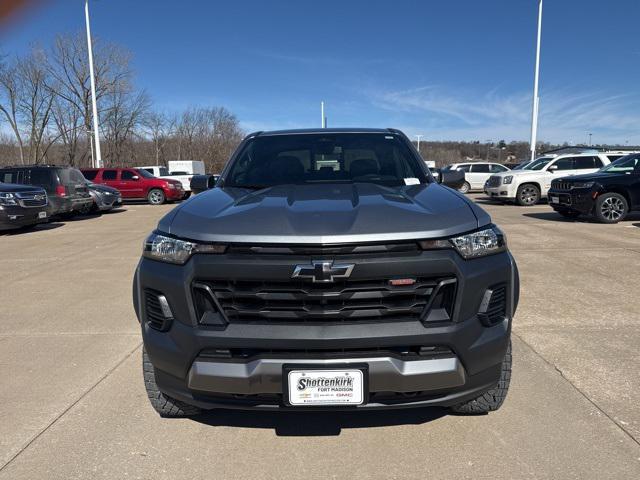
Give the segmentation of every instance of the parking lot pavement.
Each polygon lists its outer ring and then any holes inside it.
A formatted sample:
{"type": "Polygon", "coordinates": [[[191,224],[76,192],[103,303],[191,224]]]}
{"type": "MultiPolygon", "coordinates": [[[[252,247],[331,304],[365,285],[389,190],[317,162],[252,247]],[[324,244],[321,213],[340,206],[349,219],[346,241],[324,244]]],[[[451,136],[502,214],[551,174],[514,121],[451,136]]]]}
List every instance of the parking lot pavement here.
{"type": "Polygon", "coordinates": [[[148,405],[141,378],[139,333],[130,298],[130,282],[144,236],[171,206],[133,205],[118,213],[41,227],[29,233],[0,236],[1,311],[0,338],[0,479],[145,478],[450,478],[640,478],[640,411],[637,407],[640,382],[638,268],[640,264],[640,218],[613,225],[564,221],[544,205],[528,208],[487,204],[479,194],[473,196],[506,232],[521,273],[521,302],[514,324],[514,373],[509,397],[501,411],[482,417],[453,416],[439,409],[341,414],[215,412],[193,420],[161,420],[148,405]]]}

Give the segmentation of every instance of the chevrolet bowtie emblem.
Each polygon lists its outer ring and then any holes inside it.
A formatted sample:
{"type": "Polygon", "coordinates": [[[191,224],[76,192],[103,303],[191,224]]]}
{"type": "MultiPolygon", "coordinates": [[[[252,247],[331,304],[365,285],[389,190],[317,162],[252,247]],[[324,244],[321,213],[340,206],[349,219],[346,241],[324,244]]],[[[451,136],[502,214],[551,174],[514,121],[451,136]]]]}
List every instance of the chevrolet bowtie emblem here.
{"type": "Polygon", "coordinates": [[[309,265],[296,265],[293,273],[292,278],[308,279],[315,283],[326,282],[332,282],[336,279],[343,278],[347,278],[350,276],[355,265],[353,264],[336,264],[332,261],[314,261],[309,265]]]}

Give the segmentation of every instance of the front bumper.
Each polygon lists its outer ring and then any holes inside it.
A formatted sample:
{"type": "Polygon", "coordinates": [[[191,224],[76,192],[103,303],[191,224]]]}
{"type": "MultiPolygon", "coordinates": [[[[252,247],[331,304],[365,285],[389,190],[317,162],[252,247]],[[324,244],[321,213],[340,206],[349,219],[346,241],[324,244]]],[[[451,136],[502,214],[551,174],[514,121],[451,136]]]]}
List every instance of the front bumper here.
{"type": "Polygon", "coordinates": [[[9,230],[41,223],[49,222],[48,206],[30,208],[26,208],[18,206],[2,206],[0,209],[0,230],[9,230]],[[41,212],[45,212],[45,217],[43,218],[39,217],[41,212]]]}
{"type": "Polygon", "coordinates": [[[548,193],[549,205],[556,210],[561,210],[576,211],[585,214],[589,214],[593,211],[595,204],[595,199],[597,196],[597,191],[590,189],[557,190],[552,188],[548,193]]]}
{"type": "Polygon", "coordinates": [[[498,186],[494,187],[486,186],[484,188],[484,193],[488,196],[492,198],[506,200],[512,200],[516,198],[517,187],[512,183],[510,184],[502,184],[498,186]]]}
{"type": "Polygon", "coordinates": [[[185,196],[185,191],[181,188],[177,188],[175,189],[166,189],[165,192],[166,199],[171,201],[182,200],[185,196]]]}
{"type": "Polygon", "coordinates": [[[453,318],[449,321],[426,326],[419,321],[382,321],[374,323],[323,323],[283,324],[264,322],[229,323],[224,329],[213,329],[196,323],[190,285],[206,273],[224,278],[250,275],[254,278],[290,276],[295,264],[310,261],[309,257],[274,255],[196,255],[184,266],[170,265],[146,259],[140,261],[134,280],[134,305],[141,323],[144,345],[156,371],[156,381],[160,389],[171,397],[205,408],[248,408],[267,409],[288,408],[283,401],[283,368],[284,364],[321,365],[368,365],[369,402],[359,408],[390,408],[429,405],[453,405],[474,397],[496,384],[500,374],[500,366],[508,345],[513,314],[517,306],[519,285],[517,268],[509,252],[464,262],[454,251],[432,251],[411,255],[399,255],[395,258],[339,258],[357,263],[352,276],[380,274],[389,276],[434,275],[454,274],[458,280],[453,318]],[[477,315],[485,290],[498,283],[507,284],[507,319],[491,327],[483,326],[477,315]],[[164,294],[176,318],[168,331],[157,331],[144,320],[143,289],[152,289],[164,294]],[[210,353],[222,349],[235,350],[250,349],[253,353],[244,357],[220,358],[210,353]],[[427,346],[425,355],[407,356],[395,353],[397,348],[427,346]],[[436,354],[429,353],[429,347],[444,348],[436,354]]]}

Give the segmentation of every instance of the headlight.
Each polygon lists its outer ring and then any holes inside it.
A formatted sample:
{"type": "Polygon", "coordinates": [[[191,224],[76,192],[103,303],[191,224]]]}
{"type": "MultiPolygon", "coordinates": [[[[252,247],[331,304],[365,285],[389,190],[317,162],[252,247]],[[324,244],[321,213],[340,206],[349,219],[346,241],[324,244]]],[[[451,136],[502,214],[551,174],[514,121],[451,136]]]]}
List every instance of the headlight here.
{"type": "Polygon", "coordinates": [[[171,183],[168,183],[168,188],[171,189],[175,189],[176,187],[176,185],[171,183]]]}
{"type": "Polygon", "coordinates": [[[591,181],[592,182],[576,182],[572,183],[572,187],[574,188],[583,189],[594,187],[593,186],[595,182],[591,181]]]}
{"type": "Polygon", "coordinates": [[[481,257],[501,252],[506,250],[506,237],[500,229],[494,225],[489,228],[448,239],[432,240],[421,241],[420,246],[426,250],[436,249],[455,248],[463,258],[468,259],[481,257]]]}
{"type": "Polygon", "coordinates": [[[13,193],[0,193],[0,205],[17,205],[16,198],[13,193]]]}
{"type": "Polygon", "coordinates": [[[511,184],[513,179],[513,175],[508,175],[503,178],[503,184],[511,184]]]}
{"type": "Polygon", "coordinates": [[[218,244],[204,244],[173,238],[159,234],[153,233],[145,240],[143,247],[143,256],[152,259],[175,264],[183,264],[187,262],[191,256],[197,253],[220,254],[225,252],[227,246],[218,244]]]}

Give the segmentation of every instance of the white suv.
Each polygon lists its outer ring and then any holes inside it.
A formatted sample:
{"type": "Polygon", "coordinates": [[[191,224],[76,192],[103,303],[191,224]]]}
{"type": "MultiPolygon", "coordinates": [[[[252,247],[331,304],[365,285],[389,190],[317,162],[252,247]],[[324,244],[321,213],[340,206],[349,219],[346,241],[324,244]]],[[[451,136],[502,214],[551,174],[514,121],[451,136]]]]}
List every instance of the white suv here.
{"type": "Polygon", "coordinates": [[[452,164],[444,168],[443,170],[457,170],[465,172],[465,181],[459,191],[463,193],[467,193],[471,190],[482,190],[486,182],[492,174],[510,171],[509,169],[503,165],[497,163],[485,162],[470,162],[466,163],[458,163],[452,164]]]}
{"type": "Polygon", "coordinates": [[[499,173],[490,177],[484,187],[484,192],[493,199],[505,201],[514,201],[521,206],[529,206],[537,204],[540,200],[547,197],[551,182],[555,178],[580,174],[592,173],[615,160],[631,152],[592,152],[588,153],[571,153],[556,155],[549,155],[537,158],[534,162],[527,165],[522,169],[499,173]]]}

